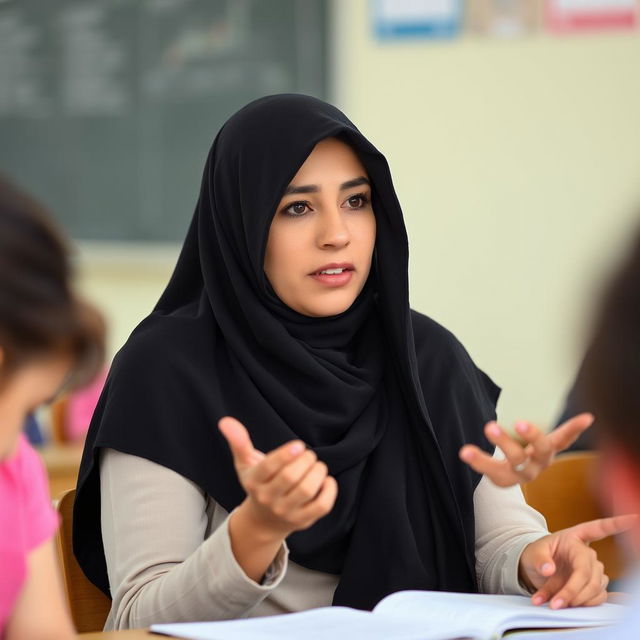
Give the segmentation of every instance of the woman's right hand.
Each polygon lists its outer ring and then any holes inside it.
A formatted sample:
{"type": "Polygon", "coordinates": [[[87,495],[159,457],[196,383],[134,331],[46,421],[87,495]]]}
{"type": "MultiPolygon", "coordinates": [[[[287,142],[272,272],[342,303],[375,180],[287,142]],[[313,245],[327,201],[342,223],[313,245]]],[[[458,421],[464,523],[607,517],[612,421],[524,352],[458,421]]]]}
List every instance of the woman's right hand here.
{"type": "Polygon", "coordinates": [[[239,480],[248,496],[236,510],[242,512],[243,519],[250,523],[254,535],[261,540],[281,541],[294,531],[306,529],[331,511],[337,496],[337,482],[328,472],[326,464],[318,460],[316,454],[306,448],[303,442],[296,440],[287,443],[267,454],[262,453],[254,448],[246,428],[237,419],[226,417],[219,420],[219,429],[229,444],[239,480]]]}

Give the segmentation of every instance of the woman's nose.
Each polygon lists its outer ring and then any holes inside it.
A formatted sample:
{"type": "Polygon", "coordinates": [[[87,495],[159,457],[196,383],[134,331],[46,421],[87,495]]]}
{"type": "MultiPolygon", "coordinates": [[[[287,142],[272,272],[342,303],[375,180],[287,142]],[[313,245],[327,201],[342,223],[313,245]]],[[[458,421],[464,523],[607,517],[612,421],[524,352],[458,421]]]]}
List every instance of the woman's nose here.
{"type": "Polygon", "coordinates": [[[317,237],[318,245],[322,248],[332,248],[330,247],[340,248],[348,245],[350,241],[350,233],[342,212],[340,209],[324,212],[320,217],[320,221],[317,237]]]}

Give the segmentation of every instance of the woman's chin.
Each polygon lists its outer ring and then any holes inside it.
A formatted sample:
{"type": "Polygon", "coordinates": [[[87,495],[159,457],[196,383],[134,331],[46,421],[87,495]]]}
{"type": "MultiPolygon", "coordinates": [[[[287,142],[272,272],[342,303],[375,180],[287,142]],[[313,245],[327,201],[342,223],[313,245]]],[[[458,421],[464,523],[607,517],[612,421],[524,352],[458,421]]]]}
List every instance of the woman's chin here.
{"type": "Polygon", "coordinates": [[[298,310],[299,312],[310,317],[328,317],[338,315],[348,310],[352,305],[355,299],[353,296],[346,296],[339,300],[335,300],[315,301],[298,310]]]}

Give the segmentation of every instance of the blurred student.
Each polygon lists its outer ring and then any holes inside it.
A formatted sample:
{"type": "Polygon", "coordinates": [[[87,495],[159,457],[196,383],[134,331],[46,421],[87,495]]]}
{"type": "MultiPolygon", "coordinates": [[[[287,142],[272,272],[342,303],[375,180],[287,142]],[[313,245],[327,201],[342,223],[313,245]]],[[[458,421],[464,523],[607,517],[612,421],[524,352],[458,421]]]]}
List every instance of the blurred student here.
{"type": "MultiPolygon", "coordinates": [[[[580,390],[583,383],[582,381],[585,371],[586,361],[582,363],[572,387],[569,391],[565,400],[565,404],[554,428],[557,429],[563,425],[569,417],[573,416],[577,412],[589,410],[593,411],[588,398],[581,397],[580,390]]],[[[571,445],[566,449],[569,451],[585,451],[592,450],[596,445],[596,435],[597,429],[594,424],[591,428],[583,431],[571,445]]]]}
{"type": "MultiPolygon", "coordinates": [[[[576,393],[580,404],[592,408],[597,417],[597,443],[601,456],[598,482],[604,501],[615,514],[640,513],[640,394],[637,389],[640,378],[640,236],[631,254],[607,291],[595,329],[590,349],[582,368],[576,393]]],[[[634,639],[640,636],[640,578],[629,585],[635,599],[629,618],[618,627],[602,633],[602,638],[634,639]]],[[[640,558],[640,521],[636,520],[636,526],[625,535],[636,569],[640,558]]]]}
{"type": "Polygon", "coordinates": [[[51,505],[45,472],[42,463],[21,432],[27,418],[36,407],[51,400],[63,386],[75,386],[95,374],[103,361],[104,325],[101,316],[91,307],[76,298],[70,288],[71,272],[66,244],[40,206],[0,176],[0,635],[4,640],[69,638],[75,635],[67,608],[58,571],[53,537],[58,524],[57,515],[51,505]]]}

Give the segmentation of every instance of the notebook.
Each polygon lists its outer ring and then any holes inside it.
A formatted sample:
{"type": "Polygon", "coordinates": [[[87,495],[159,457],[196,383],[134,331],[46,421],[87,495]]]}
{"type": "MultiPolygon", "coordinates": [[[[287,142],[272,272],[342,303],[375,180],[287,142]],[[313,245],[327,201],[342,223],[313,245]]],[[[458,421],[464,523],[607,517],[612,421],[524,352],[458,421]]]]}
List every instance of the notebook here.
{"type": "Polygon", "coordinates": [[[475,640],[488,640],[501,637],[507,631],[518,629],[570,628],[599,626],[613,624],[620,619],[625,610],[623,606],[609,603],[598,606],[552,610],[547,606],[535,607],[527,597],[519,596],[418,591],[402,591],[386,597],[370,612],[343,607],[326,607],[292,614],[228,621],[164,624],[151,625],[151,631],[189,640],[287,640],[291,639],[302,640],[387,640],[391,638],[402,640],[449,640],[453,638],[471,638],[475,640]]]}

